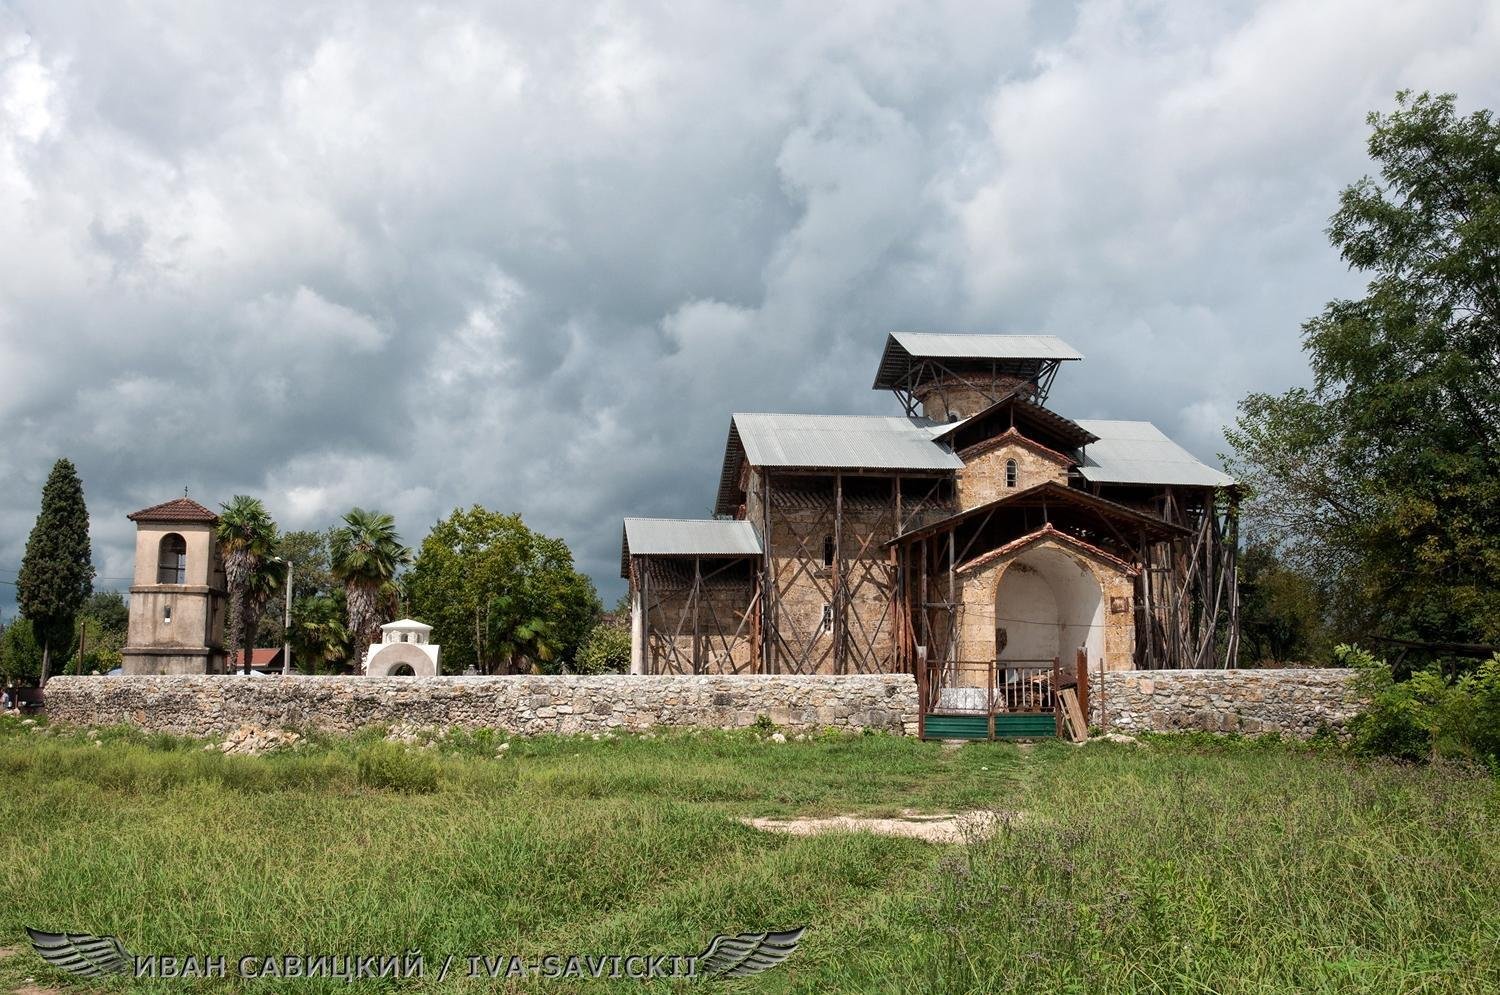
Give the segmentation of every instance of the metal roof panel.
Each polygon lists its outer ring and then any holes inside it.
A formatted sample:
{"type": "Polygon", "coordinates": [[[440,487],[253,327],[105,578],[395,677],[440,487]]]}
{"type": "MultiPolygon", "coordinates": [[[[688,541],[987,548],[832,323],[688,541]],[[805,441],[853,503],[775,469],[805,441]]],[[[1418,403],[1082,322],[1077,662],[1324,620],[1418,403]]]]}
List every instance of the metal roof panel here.
{"type": "Polygon", "coordinates": [[[733,423],[751,466],[846,469],[961,470],[963,461],[948,448],[933,439],[951,426],[926,419],[901,416],[848,416],[735,413],[733,423]]]}
{"type": "Polygon", "coordinates": [[[1041,334],[1010,334],[911,332],[891,332],[891,337],[912,357],[980,359],[1082,360],[1082,354],[1056,336],[1041,334]]]}
{"type": "Polygon", "coordinates": [[[1087,446],[1079,470],[1087,481],[1099,483],[1226,487],[1236,484],[1232,477],[1201,462],[1148,421],[1078,420],[1077,424],[1099,438],[1087,446]]]}
{"type": "Polygon", "coordinates": [[[749,556],[762,554],[761,541],[752,524],[745,521],[636,518],[625,518],[624,523],[624,536],[629,555],[658,555],[749,556]]]}

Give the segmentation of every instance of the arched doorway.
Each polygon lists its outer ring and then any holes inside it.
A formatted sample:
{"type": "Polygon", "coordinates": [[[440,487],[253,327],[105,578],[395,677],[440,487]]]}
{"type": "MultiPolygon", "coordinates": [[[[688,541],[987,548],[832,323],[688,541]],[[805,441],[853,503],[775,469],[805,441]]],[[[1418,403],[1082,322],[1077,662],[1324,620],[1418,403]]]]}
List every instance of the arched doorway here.
{"type": "Polygon", "coordinates": [[[996,585],[995,614],[996,659],[1001,669],[999,680],[1014,680],[1020,667],[1048,665],[1058,658],[1064,667],[1072,668],[1079,648],[1085,650],[1090,660],[1100,659],[1104,649],[1104,604],[1100,585],[1092,570],[1085,563],[1053,546],[1039,545],[1027,550],[1007,566],[996,585]]]}

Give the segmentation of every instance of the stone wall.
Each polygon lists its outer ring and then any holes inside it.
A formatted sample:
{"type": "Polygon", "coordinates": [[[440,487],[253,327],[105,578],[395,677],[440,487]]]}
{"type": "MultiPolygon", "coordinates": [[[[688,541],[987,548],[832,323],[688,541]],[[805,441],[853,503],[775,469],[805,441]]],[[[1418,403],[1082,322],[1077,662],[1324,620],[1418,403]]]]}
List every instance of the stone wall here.
{"type": "Polygon", "coordinates": [[[915,735],[917,727],[917,692],[911,675],[823,676],[612,676],[548,677],[537,676],[412,678],[327,677],[253,678],[219,676],[55,677],[46,687],[46,708],[51,721],[90,726],[129,724],[148,730],[195,736],[226,734],[246,724],[264,727],[348,732],[367,726],[407,723],[422,726],[498,729],[521,735],[635,731],[658,727],[749,727],[761,714],[791,733],[830,727],[852,731],[868,728],[915,735]]]}
{"type": "Polygon", "coordinates": [[[1324,726],[1340,731],[1362,706],[1351,686],[1354,670],[1319,669],[1184,670],[1108,672],[1093,676],[1090,722],[1112,732],[1199,730],[1253,734],[1274,732],[1306,739],[1324,726]]]}
{"type": "Polygon", "coordinates": [[[972,447],[960,454],[966,464],[958,476],[957,488],[961,510],[968,510],[989,503],[1014,492],[1048,482],[1053,482],[1066,486],[1071,461],[1066,457],[1020,441],[1022,437],[1013,429],[1004,436],[972,447]],[[1007,463],[1010,459],[1016,461],[1017,471],[1014,487],[1007,484],[1007,463]]]}

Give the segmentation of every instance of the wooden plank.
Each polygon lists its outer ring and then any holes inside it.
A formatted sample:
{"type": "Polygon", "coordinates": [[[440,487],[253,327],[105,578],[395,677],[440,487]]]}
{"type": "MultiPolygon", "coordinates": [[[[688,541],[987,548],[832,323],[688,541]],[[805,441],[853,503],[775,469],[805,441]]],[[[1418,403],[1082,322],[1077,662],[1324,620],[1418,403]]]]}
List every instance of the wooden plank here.
{"type": "Polygon", "coordinates": [[[1072,742],[1081,742],[1087,739],[1087,726],[1077,696],[1072,688],[1064,688],[1060,694],[1068,737],[1072,742]]]}

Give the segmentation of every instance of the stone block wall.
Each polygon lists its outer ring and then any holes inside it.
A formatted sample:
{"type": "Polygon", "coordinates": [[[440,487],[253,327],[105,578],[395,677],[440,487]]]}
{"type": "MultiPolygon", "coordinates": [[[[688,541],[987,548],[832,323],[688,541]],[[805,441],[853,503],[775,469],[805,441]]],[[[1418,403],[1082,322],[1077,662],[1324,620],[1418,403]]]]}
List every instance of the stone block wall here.
{"type": "Polygon", "coordinates": [[[1007,441],[996,444],[992,442],[975,446],[961,454],[965,462],[964,468],[958,475],[957,488],[961,510],[968,510],[996,500],[1016,491],[1048,482],[1053,482],[1066,486],[1070,461],[1059,454],[1048,455],[1031,446],[1015,441],[1007,441]],[[1017,463],[1017,479],[1013,489],[1006,484],[1006,463],[1011,460],[1017,463]]]}
{"type": "MultiPolygon", "coordinates": [[[[699,641],[704,673],[717,674],[750,673],[760,666],[753,653],[754,618],[747,618],[755,593],[753,581],[747,577],[743,583],[708,580],[701,586],[699,597],[699,641]]],[[[690,574],[681,582],[690,586],[667,589],[649,587],[647,612],[650,625],[648,674],[691,674],[694,648],[691,578],[690,574]]],[[[717,565],[704,568],[705,573],[717,565]]]]}
{"type": "Polygon", "coordinates": [[[363,727],[404,723],[420,726],[498,729],[520,735],[637,731],[658,727],[738,728],[751,725],[763,714],[788,732],[805,732],[828,727],[851,731],[868,728],[912,735],[917,732],[917,692],[913,676],[895,674],[850,676],[532,676],[415,678],[326,677],[252,678],[222,676],[56,677],[46,687],[46,709],[51,721],[86,726],[129,724],[147,730],[194,736],[226,734],[244,725],[348,733],[363,727]]]}
{"type": "Polygon", "coordinates": [[[1310,737],[1324,726],[1339,732],[1361,709],[1363,703],[1352,688],[1352,669],[1285,669],[1124,671],[1095,674],[1091,697],[1091,722],[1111,732],[1200,730],[1249,734],[1275,733],[1302,738],[1310,737]]]}

